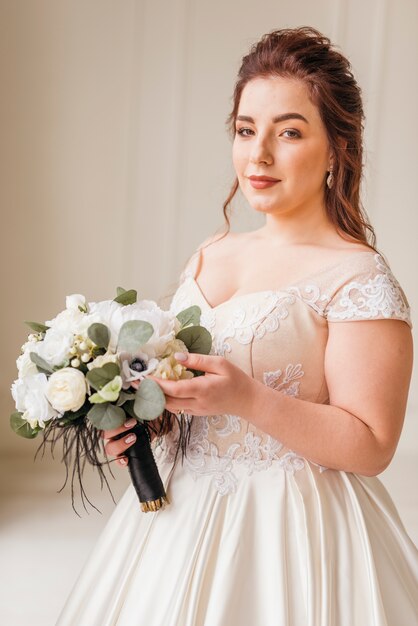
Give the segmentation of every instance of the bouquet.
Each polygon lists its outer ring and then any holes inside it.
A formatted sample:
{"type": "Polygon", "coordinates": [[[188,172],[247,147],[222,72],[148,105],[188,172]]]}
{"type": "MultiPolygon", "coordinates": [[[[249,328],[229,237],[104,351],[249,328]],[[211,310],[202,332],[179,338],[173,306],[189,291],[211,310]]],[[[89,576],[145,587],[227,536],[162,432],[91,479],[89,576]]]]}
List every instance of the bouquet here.
{"type": "MultiPolygon", "coordinates": [[[[16,408],[10,419],[12,429],[19,435],[31,439],[42,433],[43,441],[38,451],[50,442],[52,451],[59,440],[63,441],[63,459],[66,469],[66,484],[71,469],[71,492],[74,509],[74,480],[78,477],[83,505],[86,497],[81,480],[86,461],[99,468],[100,480],[109,486],[103,471],[104,462],[100,461],[99,454],[102,450],[102,431],[118,428],[129,418],[134,417],[138,421],[133,430],[137,436],[135,444],[126,451],[130,475],[143,511],[155,511],[164,506],[168,501],[151,448],[151,432],[160,436],[174,415],[165,409],[165,397],[161,387],[147,376],[177,380],[205,374],[201,371],[188,369],[173,357],[178,350],[208,354],[213,340],[208,330],[200,325],[201,308],[194,305],[174,315],[171,311],[164,311],[152,300],[137,301],[137,292],[118,287],[116,299],[89,303],[80,293],[66,296],[66,309],[46,323],[25,322],[32,330],[17,359],[18,377],[13,383],[11,389],[16,408]],[[139,380],[137,388],[131,384],[139,380]]],[[[179,445],[185,448],[184,425],[181,419],[179,445]]]]}

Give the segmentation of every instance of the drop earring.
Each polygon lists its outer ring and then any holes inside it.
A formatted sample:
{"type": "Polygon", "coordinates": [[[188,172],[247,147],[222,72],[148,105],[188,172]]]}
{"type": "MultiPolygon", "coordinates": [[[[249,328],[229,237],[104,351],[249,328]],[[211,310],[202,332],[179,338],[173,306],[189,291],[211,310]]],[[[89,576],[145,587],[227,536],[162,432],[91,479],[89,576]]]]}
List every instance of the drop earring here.
{"type": "Polygon", "coordinates": [[[333,167],[331,165],[329,172],[329,174],[327,178],[326,183],[329,189],[331,189],[334,183],[333,167]]]}

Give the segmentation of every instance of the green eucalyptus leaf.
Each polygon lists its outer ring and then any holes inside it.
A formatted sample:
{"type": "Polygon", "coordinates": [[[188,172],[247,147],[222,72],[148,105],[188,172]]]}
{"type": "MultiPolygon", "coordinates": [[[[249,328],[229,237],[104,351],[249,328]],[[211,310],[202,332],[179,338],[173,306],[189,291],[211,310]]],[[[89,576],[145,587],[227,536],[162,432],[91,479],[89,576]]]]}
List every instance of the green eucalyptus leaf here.
{"type": "Polygon", "coordinates": [[[90,339],[95,343],[97,347],[107,349],[109,344],[110,338],[110,332],[107,326],[101,323],[94,323],[88,327],[87,333],[90,339]]]}
{"type": "Polygon", "coordinates": [[[90,410],[87,415],[87,417],[92,424],[98,429],[103,430],[111,430],[120,427],[126,419],[126,415],[124,410],[110,403],[103,404],[95,404],[90,410]]]}
{"type": "Polygon", "coordinates": [[[10,417],[10,425],[13,431],[17,434],[25,438],[31,439],[36,437],[38,433],[41,429],[40,427],[32,428],[28,422],[22,418],[23,413],[19,412],[13,412],[10,417]]]}
{"type": "Polygon", "coordinates": [[[30,356],[31,361],[35,364],[37,368],[40,373],[51,374],[53,373],[54,369],[50,364],[35,352],[30,352],[29,356],[30,356]]]}
{"type": "Polygon", "coordinates": [[[154,331],[153,326],[148,322],[140,320],[131,320],[124,323],[121,327],[118,339],[118,350],[133,354],[138,351],[139,348],[145,344],[152,335],[154,331]]]}
{"type": "Polygon", "coordinates": [[[115,363],[110,362],[98,368],[93,368],[85,375],[89,383],[96,391],[100,391],[106,384],[113,380],[116,376],[120,375],[120,370],[119,366],[115,363]]]}
{"type": "Polygon", "coordinates": [[[40,323],[31,321],[26,321],[23,323],[27,324],[30,328],[36,332],[46,332],[50,327],[40,323]]]}
{"type": "Polygon", "coordinates": [[[117,302],[123,305],[127,305],[136,303],[137,301],[137,291],[135,290],[130,290],[119,293],[119,289],[121,289],[122,288],[118,288],[118,293],[117,297],[114,298],[114,302],[117,302]]]}
{"type": "Polygon", "coordinates": [[[127,415],[134,418],[138,420],[138,418],[134,411],[134,400],[130,400],[123,405],[123,409],[127,415]]]}
{"type": "Polygon", "coordinates": [[[117,406],[121,406],[125,403],[129,401],[134,400],[135,394],[133,393],[128,393],[122,390],[116,403],[117,406]]]}
{"type": "Polygon", "coordinates": [[[179,312],[176,317],[180,322],[183,328],[190,325],[200,325],[201,309],[198,305],[193,305],[184,310],[179,312]]]}
{"type": "Polygon", "coordinates": [[[125,289],[121,287],[117,287],[117,296],[119,296],[126,292],[126,290],[125,289]]]}
{"type": "Polygon", "coordinates": [[[135,394],[134,411],[137,417],[143,420],[151,420],[156,418],[161,415],[165,407],[165,396],[159,384],[153,380],[144,378],[141,382],[135,394]]]}
{"type": "Polygon", "coordinates": [[[176,338],[182,340],[187,347],[189,352],[204,354],[209,354],[212,344],[212,337],[209,331],[205,327],[197,325],[199,326],[191,326],[183,329],[177,334],[176,338]]]}

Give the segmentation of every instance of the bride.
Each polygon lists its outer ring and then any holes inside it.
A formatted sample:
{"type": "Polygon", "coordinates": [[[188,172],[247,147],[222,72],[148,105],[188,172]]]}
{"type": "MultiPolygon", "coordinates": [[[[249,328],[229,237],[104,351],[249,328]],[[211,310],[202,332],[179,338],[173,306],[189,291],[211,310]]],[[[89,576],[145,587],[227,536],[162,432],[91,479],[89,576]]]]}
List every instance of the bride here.
{"type": "MultiPolygon", "coordinates": [[[[152,442],[171,505],[154,513],[141,512],[132,486],[118,504],[71,593],[59,619],[58,626],[296,626],[411,626],[418,623],[418,550],[409,537],[388,492],[377,476],[388,466],[395,453],[403,425],[413,362],[410,310],[407,298],[382,252],[377,249],[374,232],[361,206],[363,108],[360,91],[346,58],[319,31],[307,27],[273,31],[263,36],[242,60],[234,92],[233,107],[228,119],[233,140],[232,155],[236,178],[224,207],[224,214],[239,188],[253,209],[265,215],[265,224],[255,231],[208,237],[189,260],[170,305],[174,312],[196,303],[202,310],[201,322],[212,333],[213,343],[210,355],[187,354],[185,365],[206,375],[179,381],[156,379],[166,397],[166,408],[191,420],[191,436],[185,455],[173,465],[173,453],[179,435],[175,427],[152,442]]],[[[131,419],[122,428],[105,432],[107,453],[127,466],[126,451],[134,440],[131,419]]]]}

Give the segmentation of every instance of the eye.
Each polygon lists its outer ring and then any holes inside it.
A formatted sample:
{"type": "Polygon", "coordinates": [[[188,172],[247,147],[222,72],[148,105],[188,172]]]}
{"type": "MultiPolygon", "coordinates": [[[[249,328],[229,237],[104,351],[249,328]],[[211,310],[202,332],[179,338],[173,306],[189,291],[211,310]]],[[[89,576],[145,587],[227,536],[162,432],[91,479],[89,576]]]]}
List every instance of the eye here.
{"type": "Polygon", "coordinates": [[[282,134],[286,137],[292,139],[300,138],[301,137],[301,133],[298,130],[294,129],[287,129],[282,132],[282,134]]]}
{"type": "Polygon", "coordinates": [[[246,137],[249,135],[245,134],[245,131],[253,132],[250,128],[242,127],[243,128],[236,129],[236,134],[240,135],[244,137],[246,137]]]}

